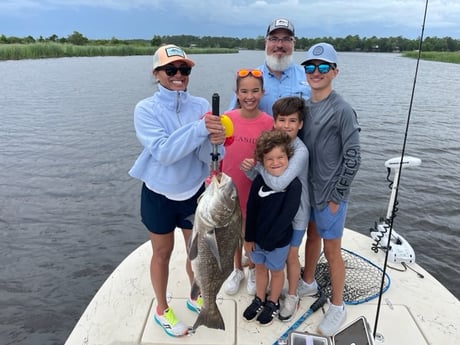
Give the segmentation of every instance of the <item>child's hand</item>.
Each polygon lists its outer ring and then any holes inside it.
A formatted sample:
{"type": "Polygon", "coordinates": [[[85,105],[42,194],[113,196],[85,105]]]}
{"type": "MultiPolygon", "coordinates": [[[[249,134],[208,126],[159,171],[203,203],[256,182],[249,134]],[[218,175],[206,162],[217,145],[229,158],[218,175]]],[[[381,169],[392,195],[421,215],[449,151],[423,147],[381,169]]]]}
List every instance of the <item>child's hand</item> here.
{"type": "Polygon", "coordinates": [[[247,255],[249,255],[250,252],[254,251],[255,247],[255,242],[252,242],[244,241],[243,248],[244,246],[244,250],[247,255]]]}
{"type": "Polygon", "coordinates": [[[254,167],[255,163],[255,160],[251,158],[245,158],[240,164],[240,170],[246,172],[250,170],[254,167]]]}

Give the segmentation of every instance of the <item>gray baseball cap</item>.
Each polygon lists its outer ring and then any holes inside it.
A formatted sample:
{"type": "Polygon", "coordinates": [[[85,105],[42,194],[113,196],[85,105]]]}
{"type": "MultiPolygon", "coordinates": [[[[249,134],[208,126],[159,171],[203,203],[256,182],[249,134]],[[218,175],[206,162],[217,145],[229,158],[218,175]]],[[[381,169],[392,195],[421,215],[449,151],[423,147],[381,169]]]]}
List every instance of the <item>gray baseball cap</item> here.
{"type": "Polygon", "coordinates": [[[273,31],[279,29],[284,29],[290,31],[292,36],[296,35],[295,34],[294,27],[292,23],[287,19],[283,18],[279,18],[272,21],[267,30],[267,36],[273,31]]]}

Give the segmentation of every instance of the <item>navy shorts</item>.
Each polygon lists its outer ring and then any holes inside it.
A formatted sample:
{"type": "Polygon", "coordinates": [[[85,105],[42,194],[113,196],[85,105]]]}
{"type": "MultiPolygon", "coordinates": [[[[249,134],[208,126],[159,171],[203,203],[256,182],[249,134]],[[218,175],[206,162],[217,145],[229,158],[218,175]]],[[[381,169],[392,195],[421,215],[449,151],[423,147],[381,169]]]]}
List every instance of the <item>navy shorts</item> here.
{"type": "Polygon", "coordinates": [[[142,222],[151,233],[158,234],[166,234],[174,231],[176,227],[187,229],[192,229],[193,226],[191,216],[193,216],[197,207],[197,199],[205,190],[204,184],[196,194],[189,199],[181,201],[170,200],[165,196],[154,192],[147,188],[144,182],[142,187],[141,196],[141,216],[142,222]]]}

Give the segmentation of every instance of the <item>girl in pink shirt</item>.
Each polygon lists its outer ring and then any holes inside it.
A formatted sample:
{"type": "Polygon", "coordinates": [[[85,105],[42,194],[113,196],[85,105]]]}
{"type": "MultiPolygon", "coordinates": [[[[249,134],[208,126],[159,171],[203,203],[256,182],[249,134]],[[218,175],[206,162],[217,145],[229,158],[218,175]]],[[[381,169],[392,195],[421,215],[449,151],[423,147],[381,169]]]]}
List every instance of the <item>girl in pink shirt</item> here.
{"type": "MultiPolygon", "coordinates": [[[[230,145],[226,146],[226,152],[221,164],[221,170],[232,178],[237,188],[243,217],[243,227],[242,232],[244,237],[246,212],[246,206],[250,188],[252,182],[239,167],[243,159],[254,157],[255,143],[262,131],[271,130],[273,127],[273,118],[267,113],[262,111],[258,108],[260,100],[264,94],[263,85],[263,76],[261,70],[241,69],[237,72],[236,83],[236,89],[237,105],[240,107],[226,113],[232,121],[234,130],[233,135],[233,141],[230,145]]],[[[242,249],[240,248],[235,252],[234,263],[235,269],[224,284],[224,290],[227,294],[232,295],[237,293],[241,283],[245,276],[242,263],[242,249]]],[[[254,265],[250,262],[248,276],[247,289],[249,294],[255,294],[255,276],[254,265]]]]}

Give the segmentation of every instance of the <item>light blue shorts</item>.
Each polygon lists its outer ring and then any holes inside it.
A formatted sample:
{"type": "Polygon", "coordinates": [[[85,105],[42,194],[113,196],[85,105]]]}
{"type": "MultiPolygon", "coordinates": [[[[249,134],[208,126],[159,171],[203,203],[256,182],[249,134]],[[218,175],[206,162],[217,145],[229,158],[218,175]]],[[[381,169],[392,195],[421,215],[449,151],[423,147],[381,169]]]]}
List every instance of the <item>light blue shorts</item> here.
{"type": "Polygon", "coordinates": [[[267,269],[275,271],[283,270],[285,266],[287,258],[290,245],[285,246],[280,248],[276,248],[271,251],[263,250],[256,242],[254,251],[250,252],[250,257],[251,261],[255,264],[264,264],[267,269]]]}
{"type": "Polygon", "coordinates": [[[342,237],[344,228],[347,211],[348,202],[342,201],[339,205],[338,211],[334,214],[332,214],[328,206],[320,210],[313,208],[311,210],[311,221],[315,222],[317,227],[318,232],[321,238],[326,239],[336,239],[342,237]]]}
{"type": "Polygon", "coordinates": [[[299,247],[301,244],[303,239],[304,233],[305,235],[305,230],[298,230],[294,229],[293,232],[290,244],[291,247],[299,247]]]}

